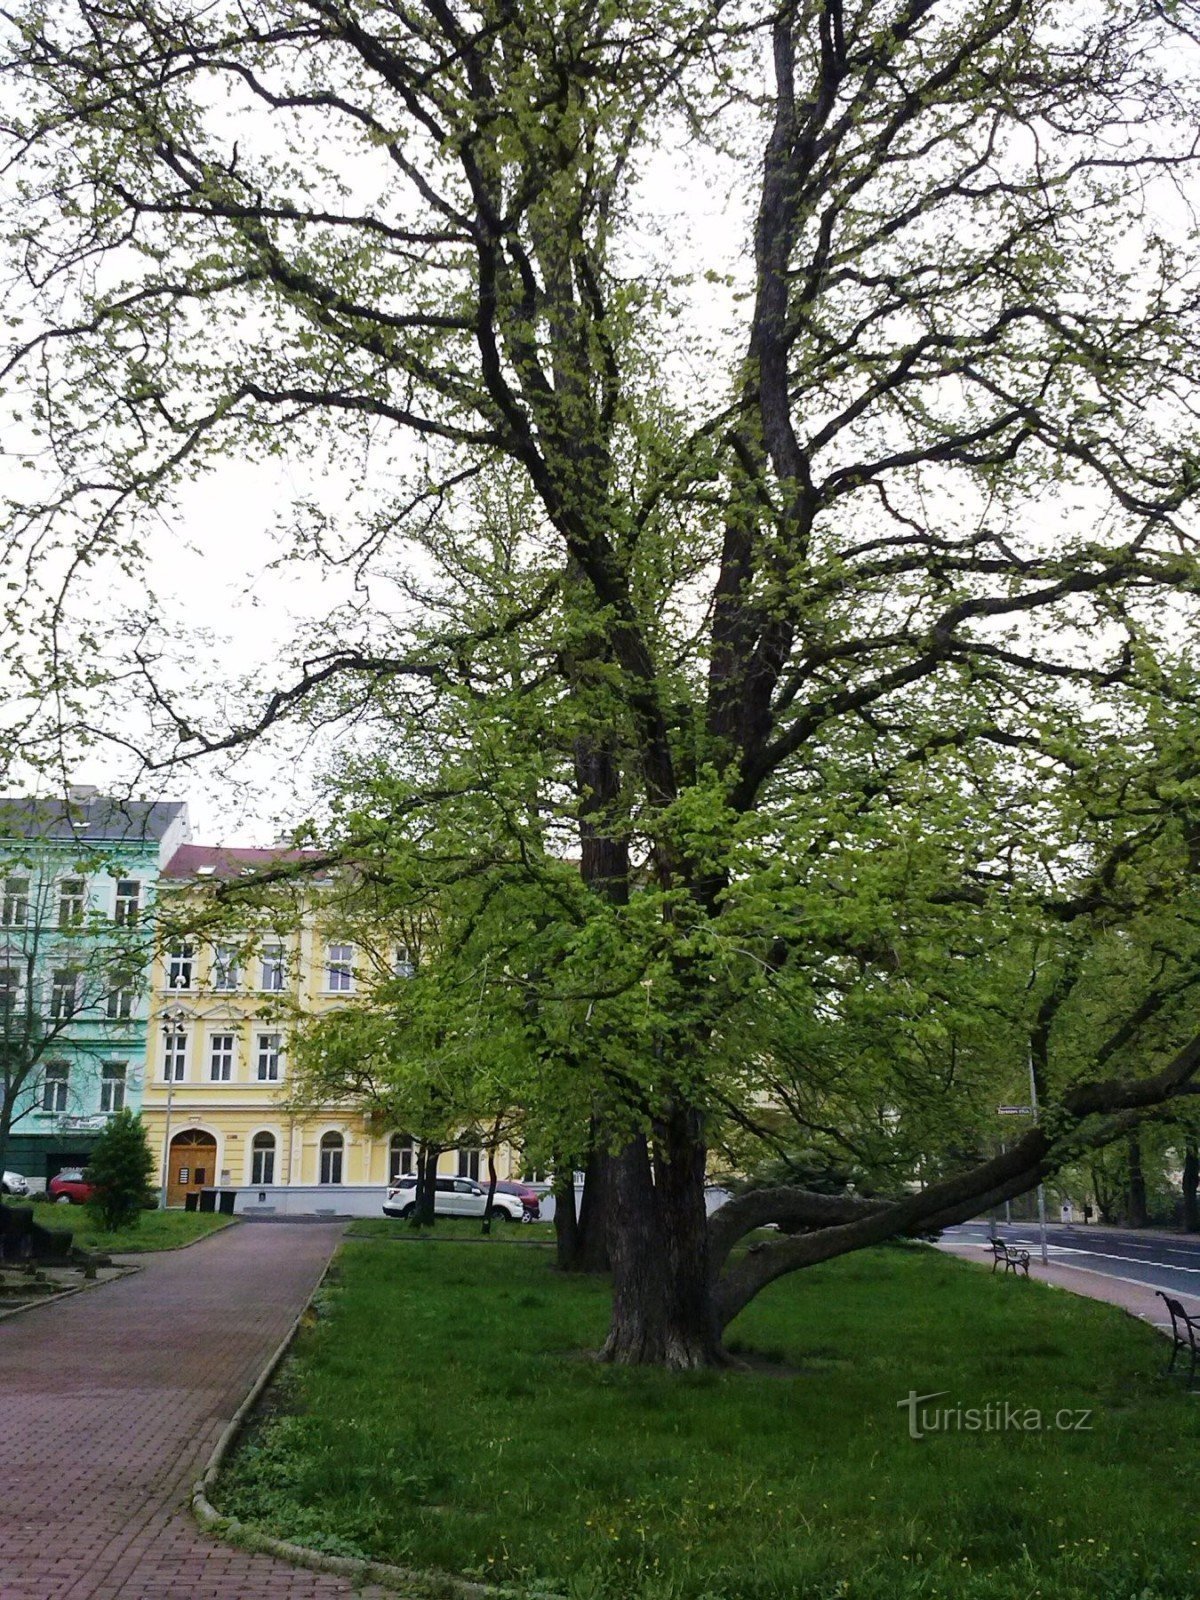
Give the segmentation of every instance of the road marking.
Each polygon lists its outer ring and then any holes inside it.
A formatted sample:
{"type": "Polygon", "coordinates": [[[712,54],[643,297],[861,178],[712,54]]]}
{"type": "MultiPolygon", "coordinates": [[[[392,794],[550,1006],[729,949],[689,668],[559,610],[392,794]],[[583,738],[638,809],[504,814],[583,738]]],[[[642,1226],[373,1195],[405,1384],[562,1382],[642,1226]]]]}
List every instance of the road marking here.
{"type": "MultiPolygon", "coordinates": [[[[1143,1289],[1158,1291],[1159,1286],[1149,1283],[1144,1279],[1137,1279],[1124,1275],[1111,1273],[1077,1264],[1059,1263],[1069,1270],[1088,1272],[1093,1275],[1100,1276],[1109,1281],[1125,1282],[1143,1289]]],[[[1184,1290],[1173,1290],[1178,1297],[1200,1300],[1200,1294],[1184,1290]]],[[[1163,1271],[1196,1270],[1200,1269],[1182,1269],[1164,1266],[1163,1271]]],[[[1109,1259],[1124,1259],[1120,1257],[1110,1257],[1109,1259]]],[[[988,1248],[986,1244],[979,1248],[988,1248]]],[[[1054,1247],[1060,1250],[1064,1247],[1054,1247]]]]}

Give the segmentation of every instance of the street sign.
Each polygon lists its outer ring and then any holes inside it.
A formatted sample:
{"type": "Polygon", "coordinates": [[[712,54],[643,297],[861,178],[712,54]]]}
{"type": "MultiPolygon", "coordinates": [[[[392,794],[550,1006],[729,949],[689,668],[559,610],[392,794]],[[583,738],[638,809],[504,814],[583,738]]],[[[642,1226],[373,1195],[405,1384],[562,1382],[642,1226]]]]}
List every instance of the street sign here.
{"type": "Polygon", "coordinates": [[[997,1107],[998,1114],[1003,1115],[1032,1115],[1032,1105],[1002,1105],[997,1107]]]}

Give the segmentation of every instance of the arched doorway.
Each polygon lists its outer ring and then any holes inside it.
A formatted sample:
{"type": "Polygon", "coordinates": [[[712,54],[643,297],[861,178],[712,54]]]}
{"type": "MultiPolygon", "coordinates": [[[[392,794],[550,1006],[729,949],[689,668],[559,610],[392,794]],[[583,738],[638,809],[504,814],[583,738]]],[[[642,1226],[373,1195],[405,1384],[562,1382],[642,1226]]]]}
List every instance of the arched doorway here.
{"type": "Polygon", "coordinates": [[[167,1206],[184,1206],[186,1194],[216,1184],[216,1140],[212,1135],[198,1129],[190,1129],[177,1134],[171,1139],[168,1167],[167,1206]]]}

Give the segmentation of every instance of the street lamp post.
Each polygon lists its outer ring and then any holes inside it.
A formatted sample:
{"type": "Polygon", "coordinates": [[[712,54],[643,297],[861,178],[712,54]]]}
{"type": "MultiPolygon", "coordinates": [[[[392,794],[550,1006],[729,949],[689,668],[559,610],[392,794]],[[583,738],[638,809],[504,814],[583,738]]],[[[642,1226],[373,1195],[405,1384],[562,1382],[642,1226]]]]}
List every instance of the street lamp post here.
{"type": "Polygon", "coordinates": [[[164,1061],[168,1069],[167,1084],[167,1093],[161,1174],[160,1209],[165,1211],[167,1204],[169,1153],[175,1073],[176,1052],[173,1047],[186,1035],[186,1011],[181,1007],[176,1007],[165,1012],[162,1027],[164,1046],[164,1061]]]}
{"type": "MultiPolygon", "coordinates": [[[[1039,1227],[1040,1257],[1043,1266],[1048,1265],[1044,1183],[1039,1182],[1037,1189],[1037,1198],[1039,1227]]],[[[1035,1128],[1038,1123],[1039,1113],[1036,1078],[1032,1045],[1029,1046],[1028,1057],[1032,1118],[1035,1128]]]]}

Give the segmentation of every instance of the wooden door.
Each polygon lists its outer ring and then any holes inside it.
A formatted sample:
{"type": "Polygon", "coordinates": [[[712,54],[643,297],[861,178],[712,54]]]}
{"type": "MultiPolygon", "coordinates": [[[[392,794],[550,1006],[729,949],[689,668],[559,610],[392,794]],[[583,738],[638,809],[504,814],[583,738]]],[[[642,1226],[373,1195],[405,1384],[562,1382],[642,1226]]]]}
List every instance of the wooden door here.
{"type": "Polygon", "coordinates": [[[197,1130],[188,1130],[174,1136],[171,1141],[168,1168],[167,1205],[184,1207],[186,1194],[216,1185],[216,1141],[210,1134],[197,1130]]]}

